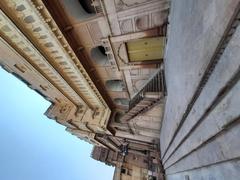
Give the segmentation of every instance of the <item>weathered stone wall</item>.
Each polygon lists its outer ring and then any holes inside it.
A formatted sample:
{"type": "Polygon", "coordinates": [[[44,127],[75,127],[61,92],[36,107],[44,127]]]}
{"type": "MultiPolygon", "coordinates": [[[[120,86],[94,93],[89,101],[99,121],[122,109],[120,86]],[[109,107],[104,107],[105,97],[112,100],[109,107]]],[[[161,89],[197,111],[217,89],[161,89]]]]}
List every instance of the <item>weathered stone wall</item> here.
{"type": "Polygon", "coordinates": [[[198,0],[194,1],[188,0],[173,0],[171,6],[169,36],[166,54],[165,67],[166,79],[168,94],[160,136],[161,152],[162,160],[166,174],[167,179],[238,179],[240,174],[240,164],[239,160],[240,154],[240,142],[238,138],[240,137],[240,80],[240,28],[238,24],[240,18],[239,11],[239,0],[198,0]]]}

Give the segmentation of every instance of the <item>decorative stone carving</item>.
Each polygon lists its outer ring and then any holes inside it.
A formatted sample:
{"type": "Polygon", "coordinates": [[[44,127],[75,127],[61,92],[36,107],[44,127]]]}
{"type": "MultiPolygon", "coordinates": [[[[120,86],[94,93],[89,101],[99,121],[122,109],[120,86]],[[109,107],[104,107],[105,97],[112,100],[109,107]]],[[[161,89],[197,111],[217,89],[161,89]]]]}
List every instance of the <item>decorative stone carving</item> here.
{"type": "Polygon", "coordinates": [[[119,24],[120,24],[121,32],[124,34],[129,33],[134,31],[133,27],[133,23],[131,19],[127,19],[127,20],[120,21],[119,24]]]}
{"type": "Polygon", "coordinates": [[[144,16],[140,16],[136,18],[135,19],[136,29],[140,31],[143,30],[145,30],[149,28],[149,16],[145,15],[144,16]]]}

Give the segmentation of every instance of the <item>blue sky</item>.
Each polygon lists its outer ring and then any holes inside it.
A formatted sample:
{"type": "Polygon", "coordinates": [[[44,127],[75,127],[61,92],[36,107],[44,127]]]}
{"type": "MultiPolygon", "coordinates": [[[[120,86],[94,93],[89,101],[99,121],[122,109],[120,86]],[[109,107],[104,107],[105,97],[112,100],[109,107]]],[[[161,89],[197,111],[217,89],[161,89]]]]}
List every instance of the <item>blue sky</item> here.
{"type": "Polygon", "coordinates": [[[114,169],[104,164],[94,160],[90,157],[92,145],[80,140],[76,137],[66,132],[64,127],[49,119],[43,115],[49,106],[51,104],[32,90],[19,80],[12,75],[0,68],[0,84],[1,82],[0,95],[1,110],[0,117],[0,180],[111,180],[112,178],[114,169]]]}

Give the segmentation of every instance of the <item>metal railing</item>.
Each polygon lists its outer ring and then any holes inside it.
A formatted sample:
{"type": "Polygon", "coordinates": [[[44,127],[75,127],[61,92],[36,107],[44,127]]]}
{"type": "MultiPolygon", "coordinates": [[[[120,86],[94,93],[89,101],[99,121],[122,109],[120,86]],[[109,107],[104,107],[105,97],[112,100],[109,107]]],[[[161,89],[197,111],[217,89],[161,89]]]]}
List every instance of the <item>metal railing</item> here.
{"type": "Polygon", "coordinates": [[[150,92],[162,92],[164,96],[165,94],[166,96],[166,89],[164,73],[163,69],[159,68],[153,75],[152,77],[134,97],[130,100],[129,105],[129,110],[136,106],[144,97],[145,93],[150,92]]]}

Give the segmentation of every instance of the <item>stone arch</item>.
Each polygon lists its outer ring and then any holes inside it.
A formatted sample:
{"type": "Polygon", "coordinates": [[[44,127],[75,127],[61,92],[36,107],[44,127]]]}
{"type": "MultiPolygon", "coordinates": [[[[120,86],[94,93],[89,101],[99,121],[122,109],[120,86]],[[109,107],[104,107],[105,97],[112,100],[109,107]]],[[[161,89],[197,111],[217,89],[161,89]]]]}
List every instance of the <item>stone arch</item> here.
{"type": "Polygon", "coordinates": [[[108,59],[106,54],[105,49],[103,46],[99,46],[94,48],[91,50],[91,57],[93,60],[97,65],[103,65],[101,66],[106,65],[108,64],[108,59]]]}
{"type": "Polygon", "coordinates": [[[123,115],[124,114],[120,112],[116,112],[116,113],[114,117],[114,121],[118,123],[122,122],[121,121],[121,118],[123,115]]]}
{"type": "Polygon", "coordinates": [[[82,7],[85,11],[86,12],[89,14],[95,14],[96,13],[94,7],[92,5],[92,1],[90,0],[78,0],[82,7]]]}
{"type": "Polygon", "coordinates": [[[128,106],[129,104],[129,100],[126,98],[116,98],[115,97],[114,102],[118,105],[128,106]]]}
{"type": "Polygon", "coordinates": [[[95,15],[94,8],[95,7],[91,7],[91,1],[87,0],[63,0],[63,4],[69,13],[78,20],[84,20],[91,17],[95,15]]]}
{"type": "Polygon", "coordinates": [[[107,81],[106,82],[106,86],[109,90],[114,91],[123,91],[124,89],[124,84],[122,80],[109,80],[107,81]]]}

